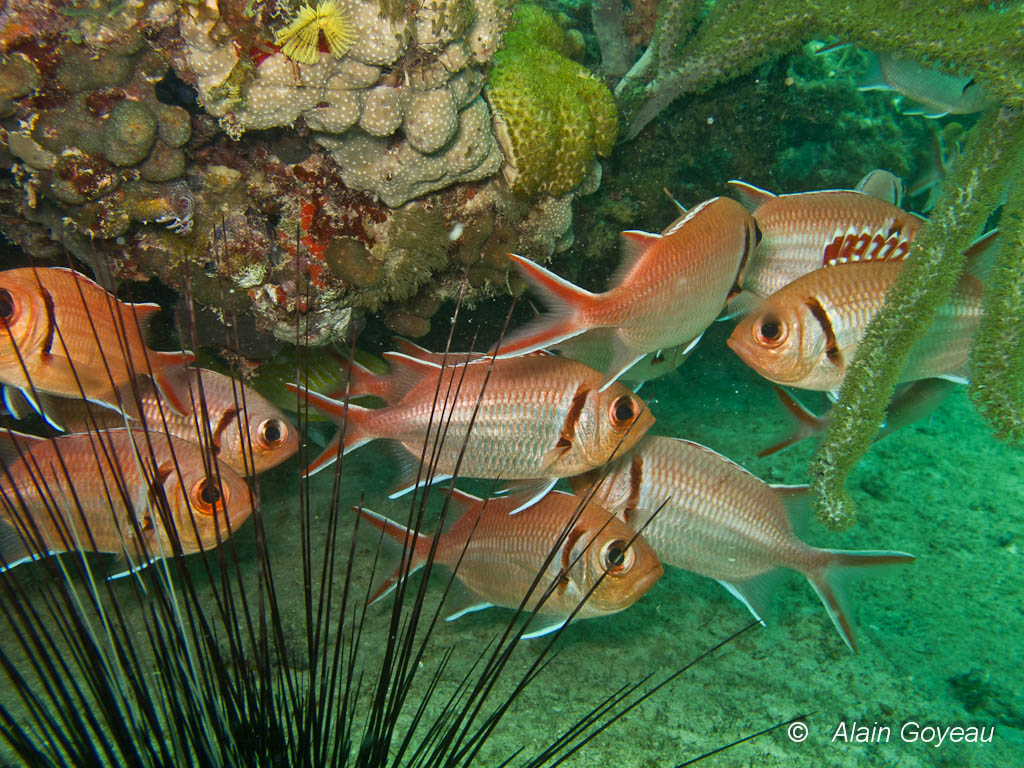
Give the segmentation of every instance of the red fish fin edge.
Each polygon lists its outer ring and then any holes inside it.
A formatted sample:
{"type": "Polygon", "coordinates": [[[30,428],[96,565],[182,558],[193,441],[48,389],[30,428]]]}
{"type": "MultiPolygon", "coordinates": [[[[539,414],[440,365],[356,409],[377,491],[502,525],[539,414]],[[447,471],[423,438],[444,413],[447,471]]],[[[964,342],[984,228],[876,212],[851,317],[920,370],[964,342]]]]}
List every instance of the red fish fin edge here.
{"type": "Polygon", "coordinates": [[[362,519],[381,532],[387,540],[396,544],[402,549],[403,553],[411,551],[411,558],[406,569],[401,557],[397,568],[382,580],[369,600],[370,605],[377,602],[393,590],[402,579],[404,571],[407,577],[424,566],[431,548],[432,537],[421,533],[417,534],[404,526],[372,511],[361,507],[352,507],[353,511],[359,514],[362,519]]]}
{"type": "Polygon", "coordinates": [[[583,317],[594,301],[595,295],[578,287],[538,265],[514,254],[510,254],[510,259],[515,263],[534,291],[539,294],[550,312],[529,323],[526,327],[505,337],[500,343],[496,355],[501,358],[517,356],[553,346],[588,330],[583,317]]]}
{"type": "Polygon", "coordinates": [[[195,354],[189,351],[181,352],[157,352],[149,351],[149,362],[153,381],[162,396],[174,411],[181,415],[193,414],[193,395],[190,390],[191,380],[188,365],[195,361],[195,354]]]}

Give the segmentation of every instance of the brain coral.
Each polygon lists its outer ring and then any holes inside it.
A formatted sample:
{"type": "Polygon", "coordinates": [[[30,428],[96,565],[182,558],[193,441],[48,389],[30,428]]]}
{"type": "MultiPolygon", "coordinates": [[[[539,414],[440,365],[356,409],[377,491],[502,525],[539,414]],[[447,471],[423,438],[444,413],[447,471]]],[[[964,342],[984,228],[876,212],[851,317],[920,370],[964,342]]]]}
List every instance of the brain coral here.
{"type": "Polygon", "coordinates": [[[552,16],[537,6],[523,5],[516,8],[512,26],[505,37],[506,48],[497,54],[485,93],[494,113],[494,130],[506,156],[504,175],[514,191],[529,198],[545,193],[557,196],[570,191],[582,181],[596,153],[605,157],[610,152],[618,133],[618,115],[612,96],[605,85],[582,66],[566,57],[572,44],[552,16]]]}

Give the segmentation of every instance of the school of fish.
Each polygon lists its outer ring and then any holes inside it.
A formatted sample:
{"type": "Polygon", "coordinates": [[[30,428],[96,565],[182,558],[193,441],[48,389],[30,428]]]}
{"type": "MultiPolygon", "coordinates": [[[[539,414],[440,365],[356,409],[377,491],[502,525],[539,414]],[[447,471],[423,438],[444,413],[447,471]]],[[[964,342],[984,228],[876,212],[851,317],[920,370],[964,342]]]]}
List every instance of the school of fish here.
{"type": "MultiPolygon", "coordinates": [[[[806,577],[848,648],[857,650],[853,617],[835,576],[848,568],[912,563],[913,556],[899,551],[848,551],[814,547],[799,537],[807,488],[769,485],[714,450],[674,436],[657,435],[654,414],[627,384],[663,375],[683,362],[715,319],[739,318],[727,344],[754,370],[777,385],[836,392],[869,324],[906,262],[923,219],[900,208],[902,181],[876,170],[856,188],[776,195],[740,181],[729,182],[737,199],[718,197],[689,209],[660,233],[623,232],[623,263],[604,293],[586,291],[520,255],[509,258],[549,311],[503,337],[489,353],[439,353],[400,339],[384,359],[387,371],[342,357],[345,383],[320,393],[297,383],[288,387],[304,404],[339,425],[338,433],[303,471],[308,477],[371,441],[388,441],[399,464],[392,498],[449,478],[481,478],[505,485],[504,494],[482,500],[448,486],[444,514],[455,521],[430,537],[360,506],[356,512],[388,541],[407,549],[406,562],[387,575],[372,599],[380,599],[410,573],[429,563],[452,569],[463,594],[448,619],[491,606],[533,611],[523,636],[537,637],[578,619],[601,617],[626,609],[653,587],[665,564],[718,580],[760,620],[768,614],[774,573],[790,568],[806,577]],[[560,481],[574,493],[553,489],[560,481]]],[[[243,523],[257,497],[247,479],[288,459],[299,448],[299,433],[281,410],[230,377],[193,367],[191,352],[155,352],[142,339],[155,306],[124,303],[85,276],[67,269],[28,268],[0,272],[0,375],[7,412],[19,418],[37,412],[64,436],[33,437],[9,431],[0,434],[0,566],[7,568],[45,554],[78,550],[116,553],[135,568],[156,558],[214,548],[243,523]],[[75,514],[60,502],[80,474],[82,503],[75,514]],[[122,479],[121,505],[109,503],[112,476],[122,479]],[[109,365],[114,340],[124,355],[109,365]]],[[[980,316],[985,257],[999,233],[980,235],[956,291],[912,353],[879,437],[924,416],[967,376],[968,351],[980,316]]],[[[766,454],[818,433],[827,422],[775,387],[799,428],[766,454]]]]}

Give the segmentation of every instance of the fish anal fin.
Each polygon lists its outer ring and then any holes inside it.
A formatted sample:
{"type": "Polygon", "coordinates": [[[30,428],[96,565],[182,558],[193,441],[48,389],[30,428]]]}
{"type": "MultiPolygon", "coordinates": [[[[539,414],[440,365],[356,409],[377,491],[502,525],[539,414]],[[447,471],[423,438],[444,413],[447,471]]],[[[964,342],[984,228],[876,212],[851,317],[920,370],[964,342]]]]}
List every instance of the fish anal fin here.
{"type": "Polygon", "coordinates": [[[521,639],[532,639],[544,636],[556,631],[566,625],[569,621],[568,616],[555,616],[540,614],[535,614],[531,617],[526,631],[521,637],[521,639]]]}
{"type": "Polygon", "coordinates": [[[467,492],[458,489],[453,487],[439,489],[439,491],[448,497],[450,505],[458,512],[463,513],[477,505],[482,503],[483,499],[467,492]]]}
{"type": "Polygon", "coordinates": [[[557,479],[522,480],[511,483],[499,491],[510,495],[502,501],[512,507],[508,515],[514,515],[534,505],[552,491],[557,481],[557,479]]]}
{"type": "Polygon", "coordinates": [[[37,560],[54,553],[50,551],[35,551],[33,547],[26,543],[24,535],[8,520],[0,519],[0,573],[4,572],[24,563],[37,560]]]}
{"type": "Polygon", "coordinates": [[[739,180],[729,180],[727,183],[734,193],[741,204],[751,213],[755,213],[759,208],[772,199],[776,197],[776,195],[768,191],[739,180]]]}
{"type": "Polygon", "coordinates": [[[617,334],[611,337],[611,348],[612,352],[610,360],[604,371],[605,377],[600,390],[603,392],[631,368],[646,356],[646,352],[639,352],[625,344],[617,334]]]}
{"type": "Polygon", "coordinates": [[[763,624],[766,616],[771,616],[771,604],[783,572],[781,568],[775,568],[750,579],[739,581],[732,581],[718,580],[722,585],[747,608],[755,619],[763,624]]]}

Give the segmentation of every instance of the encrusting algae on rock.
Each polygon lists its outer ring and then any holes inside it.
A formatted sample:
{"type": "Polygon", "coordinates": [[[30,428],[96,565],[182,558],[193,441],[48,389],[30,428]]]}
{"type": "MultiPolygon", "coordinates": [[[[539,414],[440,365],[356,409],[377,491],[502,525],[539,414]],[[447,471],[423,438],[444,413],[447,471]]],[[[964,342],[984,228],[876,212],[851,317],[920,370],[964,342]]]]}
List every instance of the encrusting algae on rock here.
{"type": "Polygon", "coordinates": [[[485,93],[494,113],[495,131],[506,157],[503,172],[513,191],[529,198],[545,193],[556,196],[564,194],[581,184],[596,155],[608,156],[618,134],[618,113],[610,92],[605,85],[584,67],[568,57],[573,45],[552,15],[535,5],[518,5],[513,15],[513,25],[505,35],[505,49],[497,54],[485,93]]]}

